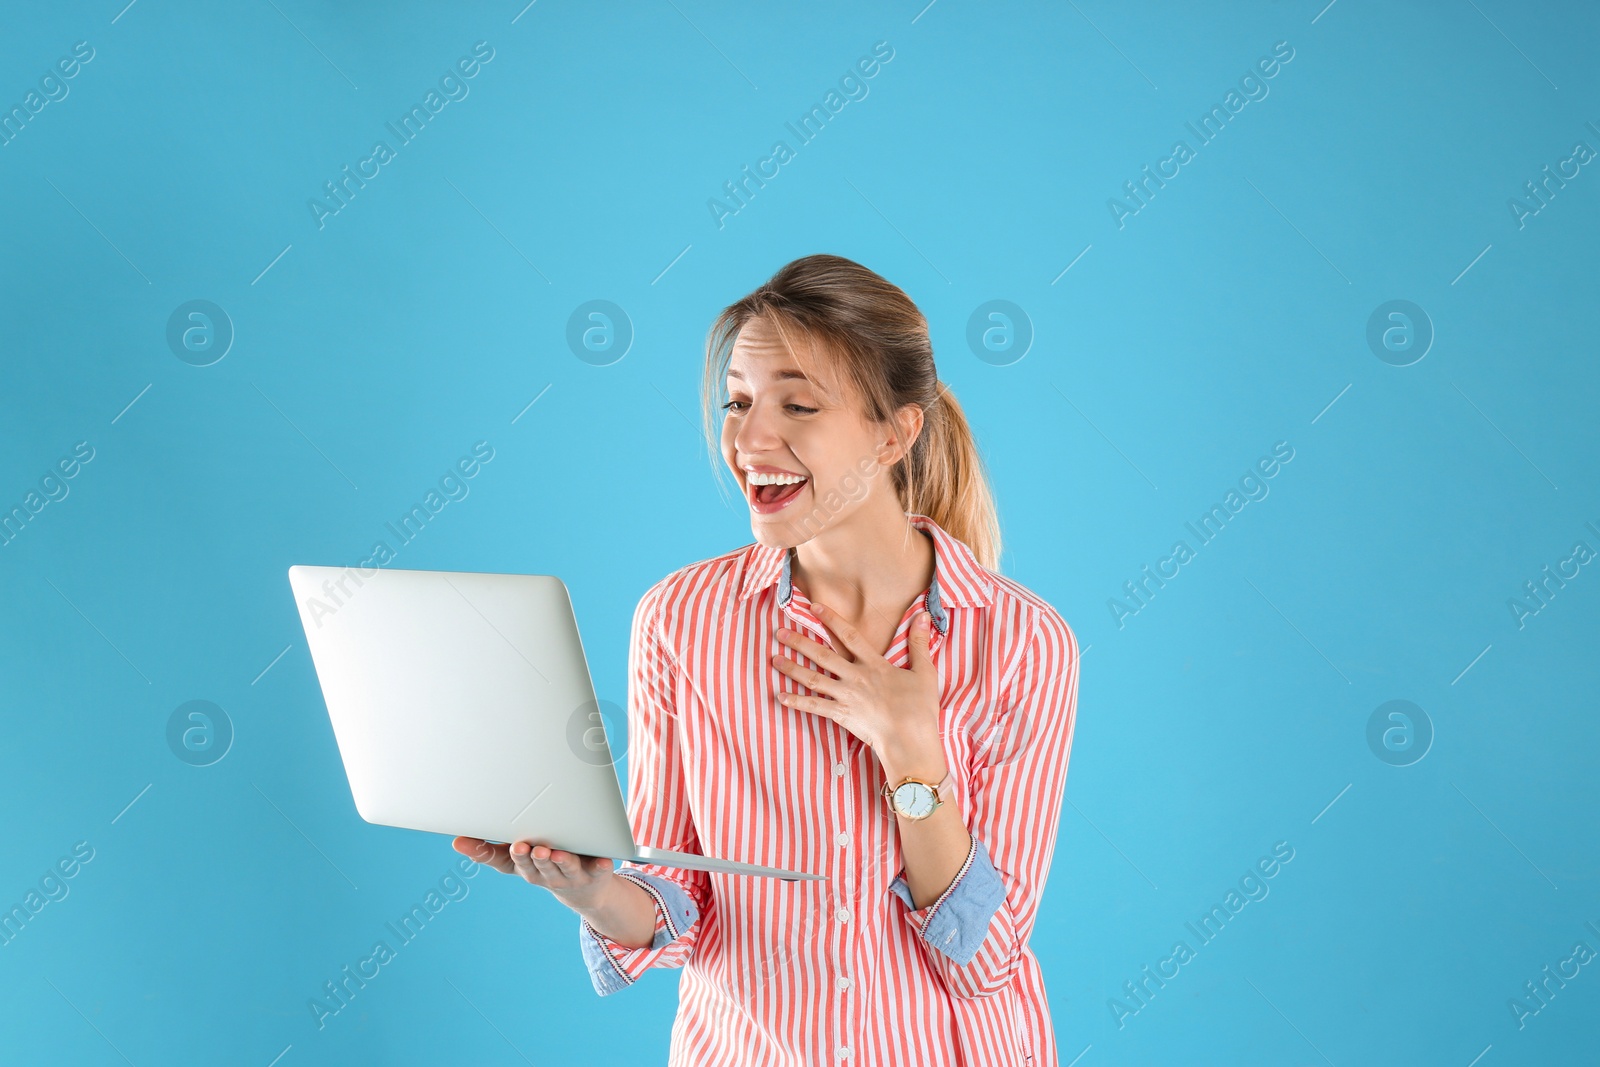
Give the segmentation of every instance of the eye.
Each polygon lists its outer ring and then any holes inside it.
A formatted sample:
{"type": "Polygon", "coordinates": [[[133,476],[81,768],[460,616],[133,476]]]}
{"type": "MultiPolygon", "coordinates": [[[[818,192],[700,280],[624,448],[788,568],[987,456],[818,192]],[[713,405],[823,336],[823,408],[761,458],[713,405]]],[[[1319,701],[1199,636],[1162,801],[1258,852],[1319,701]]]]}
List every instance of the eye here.
{"type": "MultiPolygon", "coordinates": [[[[749,406],[748,401],[730,400],[720,405],[724,410],[736,413],[743,413],[749,406]]],[[[797,415],[808,415],[817,413],[818,409],[798,404],[791,403],[784,405],[785,409],[797,415]]]]}

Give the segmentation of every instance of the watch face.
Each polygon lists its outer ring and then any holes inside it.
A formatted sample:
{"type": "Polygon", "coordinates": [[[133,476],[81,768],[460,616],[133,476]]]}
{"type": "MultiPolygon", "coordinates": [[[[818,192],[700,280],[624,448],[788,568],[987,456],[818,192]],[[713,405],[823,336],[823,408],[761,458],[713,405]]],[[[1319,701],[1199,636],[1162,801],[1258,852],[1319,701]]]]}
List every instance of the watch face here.
{"type": "Polygon", "coordinates": [[[932,789],[920,783],[913,782],[903,784],[894,790],[892,798],[896,810],[903,816],[913,819],[921,819],[931,814],[934,809],[934,795],[932,789]]]}

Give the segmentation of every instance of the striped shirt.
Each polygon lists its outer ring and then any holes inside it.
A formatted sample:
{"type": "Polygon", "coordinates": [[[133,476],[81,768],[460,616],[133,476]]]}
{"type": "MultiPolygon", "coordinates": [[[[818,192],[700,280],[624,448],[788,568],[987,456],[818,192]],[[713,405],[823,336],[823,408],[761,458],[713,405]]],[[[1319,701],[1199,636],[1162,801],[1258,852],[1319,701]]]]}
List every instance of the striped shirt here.
{"type": "Polygon", "coordinates": [[[924,515],[908,518],[934,542],[935,577],[903,614],[885,658],[908,668],[910,626],[918,609],[931,613],[930,654],[939,676],[942,736],[955,802],[973,841],[960,873],[938,900],[912,909],[894,816],[880,793],[885,777],[873,751],[831,719],[780,705],[778,692],[811,692],[769,664],[774,651],[817,665],[776,639],[782,625],[835,647],[803,592],[789,582],[790,551],[755,544],[675,571],[646,591],[633,616],[630,656],[627,812],[637,844],[826,875],[827,880],[791,881],[624,862],[616,871],[645,888],[656,904],[656,933],[651,947],[624,947],[579,919],[579,942],[597,992],[603,995],[633,984],[651,967],[682,968],[669,1062],[674,1067],[823,1064],[997,1067],[1058,1067],[1058,1053],[1040,966],[1028,947],[1056,838],[1075,717],[1079,651],[1074,633],[1050,605],[1017,583],[982,567],[968,548],[924,515]]]}

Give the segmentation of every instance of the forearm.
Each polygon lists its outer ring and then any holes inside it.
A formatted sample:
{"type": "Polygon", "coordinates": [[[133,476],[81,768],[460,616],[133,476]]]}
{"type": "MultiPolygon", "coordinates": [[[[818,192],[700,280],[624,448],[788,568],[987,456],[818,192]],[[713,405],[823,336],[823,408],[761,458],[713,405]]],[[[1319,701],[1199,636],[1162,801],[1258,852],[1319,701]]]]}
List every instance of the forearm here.
{"type": "MultiPolygon", "coordinates": [[[[915,907],[920,909],[934,902],[948,889],[964,865],[971,848],[971,839],[962,814],[952,797],[943,797],[940,805],[925,819],[911,820],[895,814],[901,845],[906,885],[911,891],[915,907]]],[[[887,782],[894,785],[909,775],[933,784],[942,781],[948,769],[943,753],[930,747],[926,754],[898,756],[885,753],[880,760],[887,782]]]]}
{"type": "Polygon", "coordinates": [[[646,948],[652,944],[656,922],[656,906],[650,894],[635,882],[626,877],[614,875],[606,882],[607,888],[598,901],[590,907],[574,909],[600,934],[628,948],[646,948]]]}

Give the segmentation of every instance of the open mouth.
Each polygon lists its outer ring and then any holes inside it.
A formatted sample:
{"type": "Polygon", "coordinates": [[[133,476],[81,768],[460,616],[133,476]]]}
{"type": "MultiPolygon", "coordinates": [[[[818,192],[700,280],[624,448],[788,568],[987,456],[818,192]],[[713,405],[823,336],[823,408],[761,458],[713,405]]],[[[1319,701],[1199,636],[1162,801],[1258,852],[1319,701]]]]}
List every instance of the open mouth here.
{"type": "Polygon", "coordinates": [[[746,478],[748,495],[751,506],[760,513],[770,513],[779,510],[797,497],[809,480],[804,476],[792,474],[783,475],[749,472],[746,478]]]}

